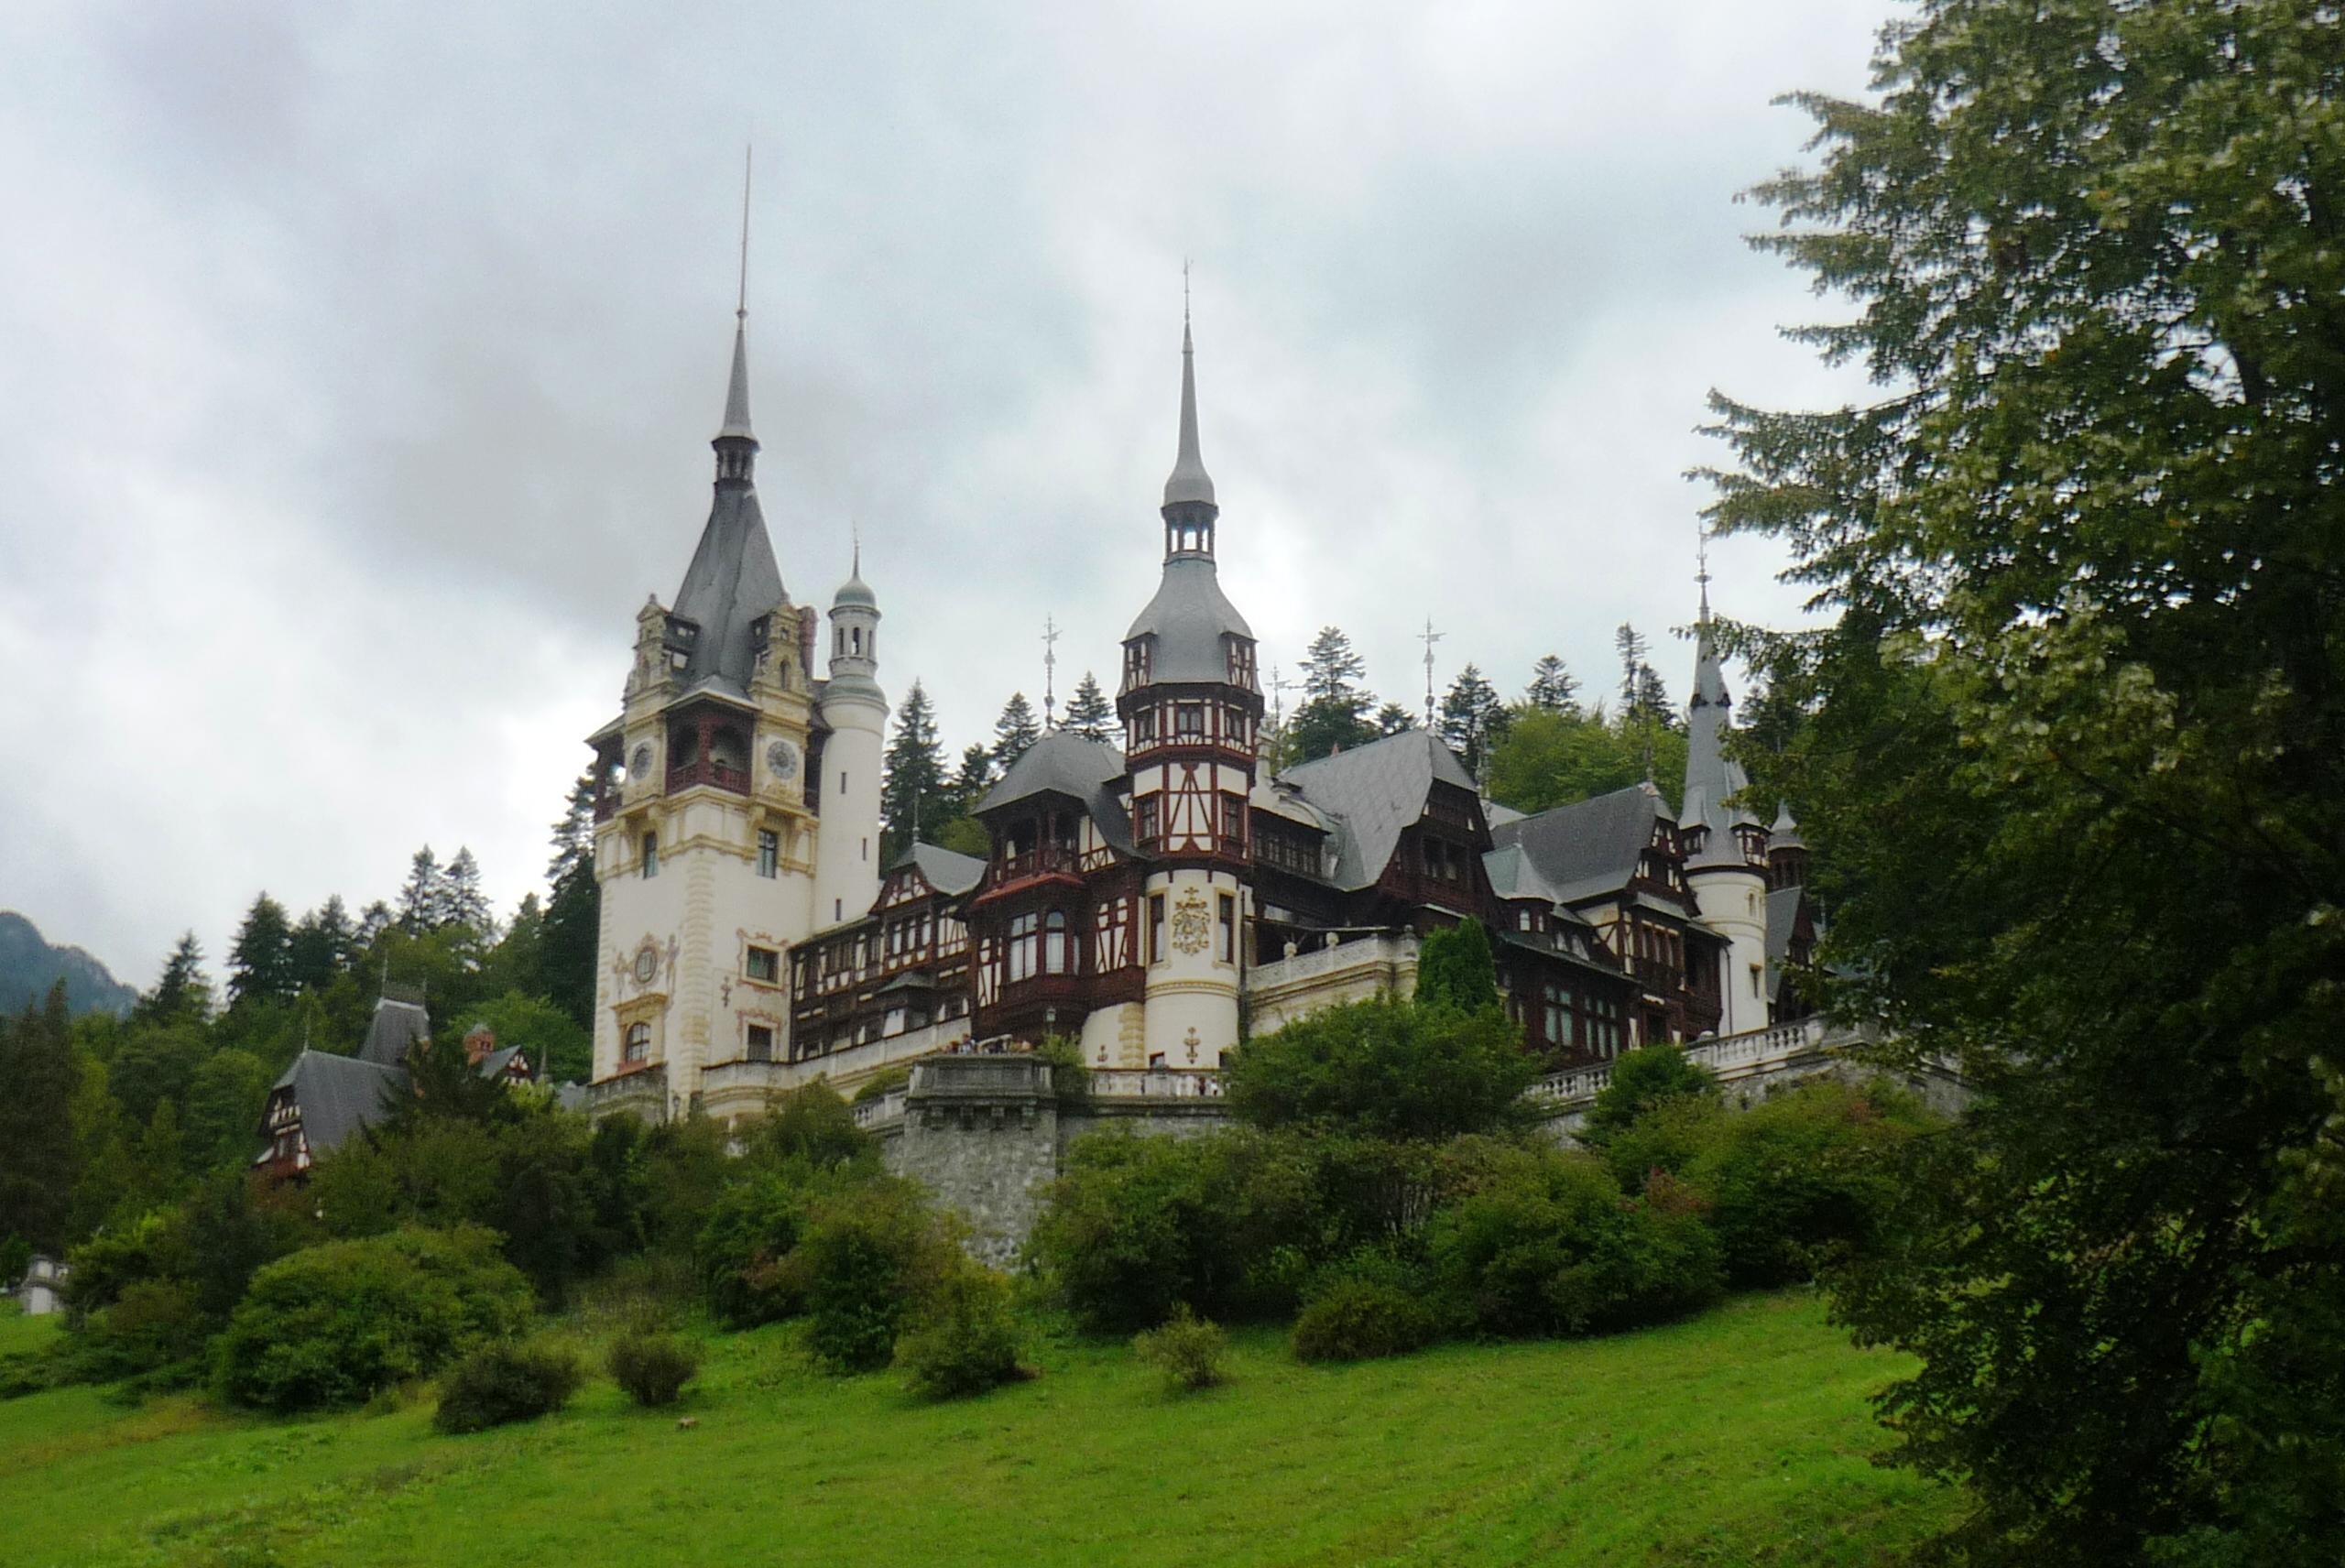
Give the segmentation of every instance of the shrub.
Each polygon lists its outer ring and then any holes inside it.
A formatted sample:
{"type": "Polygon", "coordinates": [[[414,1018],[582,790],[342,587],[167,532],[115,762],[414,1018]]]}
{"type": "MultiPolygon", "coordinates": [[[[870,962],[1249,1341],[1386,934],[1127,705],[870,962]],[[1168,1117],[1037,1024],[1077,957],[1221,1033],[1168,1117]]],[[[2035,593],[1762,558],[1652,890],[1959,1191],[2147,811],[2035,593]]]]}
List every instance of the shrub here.
{"type": "Polygon", "coordinates": [[[1891,1154],[1912,1134],[1932,1124],[1928,1115],[1907,1097],[1887,1089],[1860,1090],[1836,1080],[1819,1079],[1777,1093],[1745,1113],[1729,1117],[1718,1144],[1686,1168],[1687,1180],[1708,1194],[1729,1274],[1737,1283],[1761,1286],[1811,1278],[1825,1265],[1871,1247],[1895,1195],[1891,1154]]]}
{"type": "Polygon", "coordinates": [[[1488,1334],[1509,1335],[1585,1333],[1662,1320],[1712,1300],[1720,1286],[1719,1251],[1697,1213],[1685,1203],[1639,1204],[1626,1199],[1602,1162],[1588,1155],[1519,1148],[1486,1160],[1474,1186],[1434,1216],[1426,1228],[1425,1247],[1441,1298],[1456,1317],[1488,1334]]]}
{"type": "Polygon", "coordinates": [[[796,1162],[818,1170],[851,1163],[877,1147],[856,1123],[851,1107],[826,1082],[818,1081],[769,1097],[763,1116],[744,1135],[745,1153],[755,1162],[784,1166],[796,1162]]]}
{"type": "Polygon", "coordinates": [[[780,1269],[780,1287],[804,1301],[811,1320],[807,1345],[817,1357],[840,1371],[872,1370],[889,1365],[907,1307],[937,1283],[961,1254],[911,1183],[883,1178],[844,1188],[819,1198],[810,1208],[800,1240],[780,1269]]]}
{"type": "Polygon", "coordinates": [[[1007,1282],[999,1274],[965,1260],[946,1269],[927,1290],[909,1316],[895,1346],[895,1362],[909,1372],[907,1386],[914,1393],[934,1399],[975,1395],[1025,1375],[1020,1364],[1021,1338],[1012,1309],[1007,1282]]]}
{"type": "Polygon", "coordinates": [[[1197,1316],[1183,1304],[1162,1327],[1142,1332],[1133,1338],[1132,1347],[1139,1359],[1161,1371],[1169,1392],[1194,1391],[1218,1385],[1226,1379],[1227,1335],[1216,1323],[1197,1316]]]}
{"type": "Polygon", "coordinates": [[[728,1328],[747,1328],[789,1317],[802,1310],[803,1301],[780,1266],[798,1243],[810,1200],[807,1181],[799,1174],[768,1171],[727,1190],[711,1208],[700,1230],[694,1254],[711,1314],[728,1328]]]}
{"type": "Polygon", "coordinates": [[[699,1347],[672,1334],[631,1331],[622,1334],[610,1347],[606,1362],[611,1377],[640,1407],[652,1408],[671,1404],[696,1374],[700,1364],[699,1347]]]}
{"type": "Polygon", "coordinates": [[[1584,1141],[1600,1146],[1659,1105],[1685,1097],[1715,1097],[1715,1074],[1688,1060],[1681,1049],[1672,1044],[1653,1044],[1625,1052],[1614,1062],[1607,1087],[1597,1095],[1579,1135],[1584,1141]]]}
{"type": "Polygon", "coordinates": [[[1209,1315],[1245,1316],[1284,1311],[1293,1301],[1294,1242],[1314,1231],[1315,1193],[1310,1163],[1295,1145],[1242,1129],[1188,1140],[1097,1134],[1076,1141],[1030,1243],[1031,1256],[1042,1267],[1063,1303],[1088,1328],[1129,1332],[1162,1323],[1179,1302],[1209,1315]]]}
{"type": "Polygon", "coordinates": [[[1339,1279],[1304,1306],[1294,1327],[1293,1348],[1296,1357],[1307,1363],[1389,1357],[1419,1349],[1435,1339],[1437,1325],[1434,1313],[1420,1300],[1393,1286],[1367,1279],[1347,1278],[1339,1279]]]}
{"type": "Polygon", "coordinates": [[[1680,1177],[1725,1138],[1731,1114],[1713,1095],[1678,1095],[1653,1104],[1629,1125],[1615,1131],[1601,1144],[1600,1152],[1624,1192],[1633,1194],[1642,1192],[1649,1178],[1656,1171],[1680,1177]]]}
{"type": "Polygon", "coordinates": [[[1467,1013],[1500,1006],[1494,958],[1486,929],[1478,920],[1468,918],[1456,927],[1433,931],[1423,938],[1420,949],[1415,998],[1420,1005],[1445,1005],[1467,1013]]]}
{"type": "Polygon", "coordinates": [[[533,1304],[527,1280],[497,1255],[495,1234],[464,1226],[453,1232],[407,1231],[310,1247],[261,1269],[213,1349],[218,1392],[231,1402],[279,1410],[360,1405],[379,1389],[434,1371],[472,1343],[509,1334],[525,1323],[533,1304]]]}
{"type": "Polygon", "coordinates": [[[125,1286],[115,1302],[92,1313],[74,1343],[70,1361],[79,1380],[98,1382],[139,1377],[156,1387],[183,1386],[200,1379],[206,1344],[213,1326],[201,1309],[197,1286],[182,1279],[138,1279],[125,1286]]]}
{"type": "Polygon", "coordinates": [[[1305,1125],[1340,1128],[1379,1138],[1436,1139],[1517,1124],[1529,1114],[1520,1096],[1538,1073],[1537,1062],[1522,1050],[1520,1031],[1496,1007],[1467,1012],[1440,1002],[1422,1007],[1388,996],[1325,1008],[1249,1042],[1223,1066],[1227,1097],[1234,1115],[1260,1127],[1305,1125]]]}
{"type": "Polygon", "coordinates": [[[582,1381],[578,1359],[568,1351],[553,1346],[495,1343],[477,1347],[458,1361],[444,1381],[432,1424],[442,1432],[463,1433],[538,1418],[563,1408],[582,1381]]]}

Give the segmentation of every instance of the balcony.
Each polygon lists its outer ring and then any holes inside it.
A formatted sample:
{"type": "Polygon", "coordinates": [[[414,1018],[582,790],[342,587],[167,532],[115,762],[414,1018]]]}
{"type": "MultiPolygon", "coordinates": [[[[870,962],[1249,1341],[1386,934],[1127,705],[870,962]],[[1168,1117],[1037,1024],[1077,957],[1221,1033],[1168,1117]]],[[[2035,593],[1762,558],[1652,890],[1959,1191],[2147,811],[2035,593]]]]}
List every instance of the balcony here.
{"type": "Polygon", "coordinates": [[[671,792],[699,786],[707,786],[746,795],[750,788],[747,769],[714,759],[702,759],[671,766],[667,774],[667,789],[671,792]]]}
{"type": "Polygon", "coordinates": [[[1039,877],[1055,876],[1074,877],[1079,875],[1079,857],[1077,850],[1072,846],[1048,845],[1006,857],[997,863],[996,887],[1039,877]]]}
{"type": "Polygon", "coordinates": [[[664,1063],[654,1063],[637,1067],[587,1085],[587,1113],[595,1118],[629,1111],[649,1123],[664,1121],[668,1106],[667,1075],[664,1063]]]}

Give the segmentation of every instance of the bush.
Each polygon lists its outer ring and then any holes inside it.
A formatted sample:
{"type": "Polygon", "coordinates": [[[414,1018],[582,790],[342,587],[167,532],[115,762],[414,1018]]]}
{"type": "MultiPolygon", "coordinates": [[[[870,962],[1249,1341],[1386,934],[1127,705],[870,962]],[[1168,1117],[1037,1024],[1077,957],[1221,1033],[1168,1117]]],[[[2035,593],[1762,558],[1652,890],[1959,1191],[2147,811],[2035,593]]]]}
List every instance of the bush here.
{"type": "Polygon", "coordinates": [[[1426,1228],[1425,1247],[1440,1297],[1456,1318],[1487,1334],[1508,1335],[1587,1333],[1663,1320],[1714,1300],[1721,1284],[1718,1248],[1697,1212],[1671,1188],[1667,1203],[1636,1203],[1626,1199],[1602,1162],[1587,1155],[1519,1148],[1486,1159],[1472,1188],[1435,1215],[1426,1228]]]}
{"type": "Polygon", "coordinates": [[[1434,1139],[1514,1125],[1529,1115],[1520,1097],[1540,1069],[1522,1046],[1521,1031],[1496,1007],[1467,1013],[1440,1002],[1426,1006],[1380,997],[1323,1009],[1249,1043],[1223,1066],[1229,1108],[1241,1119],[1263,1127],[1300,1125],[1344,1128],[1375,1138],[1434,1139]]]}
{"type": "Polygon", "coordinates": [[[1160,1324],[1183,1301],[1199,1312],[1226,1318],[1282,1312],[1293,1302],[1294,1244],[1315,1232],[1315,1192],[1311,1164],[1296,1145],[1242,1129],[1189,1140],[1100,1134],[1076,1140],[1030,1242],[1030,1251],[1064,1305],[1089,1329],[1129,1332],[1160,1324]]]}
{"type": "Polygon", "coordinates": [[[909,1372],[908,1388],[930,1399],[965,1398],[1025,1376],[1020,1363],[1020,1337],[1005,1279],[993,1271],[963,1260],[933,1283],[910,1315],[896,1345],[895,1360],[909,1372]]]}
{"type": "Polygon", "coordinates": [[[497,1256],[495,1234],[474,1226],[449,1232],[413,1230],[311,1247],[263,1268],[213,1346],[214,1380],[221,1396],[231,1402],[282,1411],[362,1404],[379,1389],[435,1371],[474,1343],[508,1335],[525,1324],[534,1304],[526,1279],[497,1256]]]}
{"type": "Polygon", "coordinates": [[[629,1331],[616,1341],[608,1352],[607,1367],[614,1380],[641,1407],[653,1408],[671,1404],[696,1374],[701,1361],[698,1346],[668,1334],[629,1331]]]}
{"type": "Polygon", "coordinates": [[[1390,1357],[1421,1348],[1436,1338],[1437,1325],[1434,1313],[1420,1300],[1391,1285],[1363,1278],[1344,1278],[1305,1305],[1294,1326],[1293,1352],[1304,1363],[1390,1357]]]}
{"type": "Polygon", "coordinates": [[[798,1243],[811,1200],[807,1181],[799,1174],[768,1171],[725,1191],[710,1210],[699,1232],[694,1254],[711,1314],[725,1326],[741,1330],[791,1316],[803,1309],[803,1301],[780,1267],[798,1243]]]}
{"type": "Polygon", "coordinates": [[[827,1083],[820,1080],[769,1097],[764,1115],[746,1129],[742,1138],[745,1154],[754,1162],[781,1166],[796,1164],[817,1170],[849,1164],[877,1149],[870,1138],[856,1124],[852,1109],[827,1083]]]}
{"type": "Polygon", "coordinates": [[[913,1185],[892,1178],[857,1183],[819,1198],[810,1208],[800,1240],[780,1269],[780,1288],[804,1301],[810,1318],[808,1346],[819,1359],[842,1371],[868,1371],[889,1365],[908,1305],[922,1299],[962,1256],[913,1185]]]}
{"type": "Polygon", "coordinates": [[[1933,1123],[1917,1104],[1890,1089],[1860,1090],[1836,1080],[1819,1078],[1772,1095],[1747,1112],[1729,1117],[1717,1145],[1687,1166],[1686,1179],[1708,1195],[1729,1275],[1739,1284],[1764,1286],[1813,1278],[1823,1267],[1871,1247],[1895,1194],[1892,1154],[1906,1138],[1933,1123]]]}
{"type": "Polygon", "coordinates": [[[198,1287],[183,1279],[138,1279],[125,1286],[115,1302],[92,1313],[73,1343],[71,1362],[78,1380],[96,1382],[139,1377],[151,1387],[180,1387],[200,1380],[206,1344],[214,1327],[201,1310],[198,1287]]]}
{"type": "Polygon", "coordinates": [[[1662,1100],[1606,1138],[1599,1150],[1623,1191],[1632,1195],[1642,1192],[1650,1177],[1656,1171],[1681,1177],[1697,1161],[1724,1141],[1733,1115],[1713,1095],[1679,1095],[1662,1100]]]}
{"type": "Polygon", "coordinates": [[[1673,1044],[1653,1044],[1625,1052],[1614,1062],[1607,1087],[1597,1094],[1579,1134],[1584,1141],[1598,1147],[1657,1106],[1680,1098],[1715,1098],[1716,1075],[1687,1059],[1681,1049],[1673,1044]]]}
{"type": "Polygon", "coordinates": [[[432,1424],[442,1432],[463,1433],[538,1418],[563,1408],[582,1381],[578,1359],[567,1350],[551,1346],[496,1343],[483,1345],[460,1359],[444,1381],[432,1424]]]}
{"type": "Polygon", "coordinates": [[[1226,1380],[1227,1335],[1216,1324],[1194,1315],[1185,1305],[1177,1308],[1170,1321],[1159,1328],[1140,1333],[1131,1342],[1136,1357],[1162,1372],[1169,1392],[1194,1391],[1216,1386],[1226,1380]]]}

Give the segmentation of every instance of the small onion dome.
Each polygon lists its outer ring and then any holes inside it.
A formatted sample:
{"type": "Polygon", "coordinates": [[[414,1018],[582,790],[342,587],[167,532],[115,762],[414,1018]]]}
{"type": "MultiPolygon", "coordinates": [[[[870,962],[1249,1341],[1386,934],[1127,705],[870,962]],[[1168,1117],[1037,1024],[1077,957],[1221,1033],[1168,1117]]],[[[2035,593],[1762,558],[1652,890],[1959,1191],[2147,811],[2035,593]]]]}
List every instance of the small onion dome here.
{"type": "Polygon", "coordinates": [[[837,589],[833,601],[833,609],[845,607],[877,608],[876,596],[871,589],[860,577],[858,571],[837,589]]]}
{"type": "Polygon", "coordinates": [[[1806,847],[1786,804],[1779,804],[1778,814],[1770,831],[1769,848],[1773,849],[1806,847]]]}

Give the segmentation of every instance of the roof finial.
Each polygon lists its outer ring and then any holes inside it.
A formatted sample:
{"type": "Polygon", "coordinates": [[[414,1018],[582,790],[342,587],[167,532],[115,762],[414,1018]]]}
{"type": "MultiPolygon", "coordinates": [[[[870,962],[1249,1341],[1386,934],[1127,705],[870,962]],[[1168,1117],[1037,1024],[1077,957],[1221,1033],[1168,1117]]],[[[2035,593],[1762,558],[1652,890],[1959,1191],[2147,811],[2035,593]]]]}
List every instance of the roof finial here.
{"type": "Polygon", "coordinates": [[[1423,632],[1415,636],[1426,646],[1423,659],[1426,682],[1426,724],[1429,732],[1438,730],[1438,716],[1434,694],[1434,674],[1435,658],[1433,646],[1447,634],[1434,630],[1432,620],[1428,615],[1423,632]]]}
{"type": "MultiPolygon", "coordinates": [[[[1166,507],[1183,503],[1201,503],[1209,506],[1215,503],[1213,484],[1203,464],[1199,446],[1189,299],[1189,262],[1183,258],[1183,326],[1182,393],[1177,462],[1165,485],[1163,498],[1166,507]]],[[[1205,553],[1211,554],[1209,539],[1205,553]]]]}
{"type": "Polygon", "coordinates": [[[749,232],[749,220],[753,148],[751,145],[745,147],[744,188],[740,249],[739,281],[736,300],[736,320],[746,321],[746,282],[749,232]]]}
{"type": "Polygon", "coordinates": [[[729,453],[720,445],[718,463],[718,478],[747,481],[756,442],[750,423],[746,358],[746,284],[748,246],[751,181],[751,149],[745,148],[744,182],[738,285],[736,294],[736,330],[724,419],[716,439],[719,443],[735,441],[750,442],[747,448],[736,448],[729,453]]]}
{"type": "Polygon", "coordinates": [[[859,579],[860,573],[860,527],[859,518],[851,519],[852,562],[851,569],[851,576],[859,579]]]}
{"type": "Polygon", "coordinates": [[[1697,583],[1700,586],[1700,622],[1706,628],[1710,617],[1707,591],[1710,576],[1707,567],[1707,554],[1708,528],[1697,517],[1697,583]]]}
{"type": "Polygon", "coordinates": [[[1046,672],[1044,728],[1046,732],[1053,729],[1055,653],[1055,644],[1063,634],[1055,625],[1053,616],[1046,615],[1045,630],[1041,638],[1045,644],[1044,664],[1046,672]]]}

